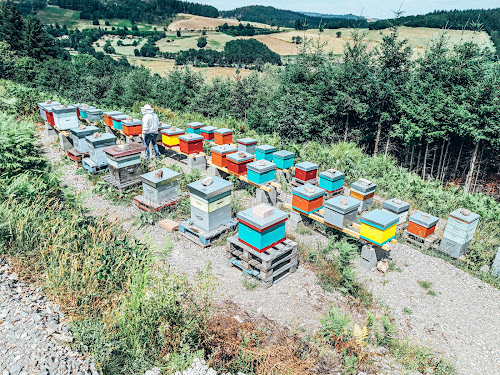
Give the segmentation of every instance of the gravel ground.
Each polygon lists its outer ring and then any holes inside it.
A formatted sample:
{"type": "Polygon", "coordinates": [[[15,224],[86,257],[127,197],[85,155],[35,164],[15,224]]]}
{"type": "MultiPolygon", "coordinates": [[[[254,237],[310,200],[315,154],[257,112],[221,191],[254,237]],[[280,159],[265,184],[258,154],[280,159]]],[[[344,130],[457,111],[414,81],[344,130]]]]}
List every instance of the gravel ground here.
{"type": "Polygon", "coordinates": [[[2,375],[85,374],[98,374],[94,366],[90,361],[80,354],[71,350],[68,345],[72,340],[68,326],[63,323],[63,314],[59,311],[59,307],[47,300],[40,292],[39,288],[32,287],[19,281],[16,274],[8,274],[9,266],[0,257],[0,369],[2,375]]]}
{"type": "MultiPolygon", "coordinates": [[[[400,329],[400,337],[430,347],[455,364],[461,374],[478,374],[491,375],[500,373],[500,291],[495,289],[440,259],[425,255],[410,247],[398,244],[392,252],[392,257],[401,272],[392,271],[384,275],[359,268],[360,277],[364,278],[375,299],[390,310],[400,329]],[[419,285],[418,280],[432,283],[431,290],[436,291],[436,296],[429,295],[427,291],[419,285]]],[[[356,321],[361,321],[363,314],[348,304],[348,299],[338,293],[328,293],[317,285],[314,273],[300,265],[296,272],[269,289],[257,288],[251,291],[244,288],[240,270],[227,265],[224,253],[224,246],[216,246],[206,249],[201,249],[179,235],[173,235],[174,247],[167,260],[168,265],[193,277],[209,262],[219,281],[216,297],[221,301],[231,300],[246,310],[264,315],[280,324],[304,331],[313,331],[319,327],[319,317],[326,313],[332,303],[350,313],[356,321]]],[[[85,201],[94,214],[106,215],[108,219],[117,220],[135,236],[149,241],[154,248],[159,249],[170,234],[157,226],[147,226],[139,231],[131,225],[133,217],[140,211],[132,206],[115,206],[102,198],[90,194],[85,201]]],[[[75,165],[71,164],[63,166],[63,182],[78,192],[91,192],[91,185],[85,176],[75,175],[75,165]]],[[[44,136],[41,139],[48,157],[56,163],[64,156],[57,147],[48,146],[53,141],[44,136]]],[[[326,238],[315,232],[308,235],[296,235],[301,242],[312,243],[326,243],[326,238]]],[[[384,364],[382,373],[390,373],[389,366],[396,373],[401,373],[394,364],[384,364]]]]}

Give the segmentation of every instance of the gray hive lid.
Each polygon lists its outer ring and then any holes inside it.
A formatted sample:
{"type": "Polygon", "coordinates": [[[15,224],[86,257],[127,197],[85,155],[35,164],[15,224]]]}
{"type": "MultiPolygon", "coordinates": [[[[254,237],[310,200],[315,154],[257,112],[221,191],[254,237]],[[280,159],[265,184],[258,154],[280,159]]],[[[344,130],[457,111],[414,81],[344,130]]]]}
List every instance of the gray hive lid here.
{"type": "Polygon", "coordinates": [[[266,204],[261,204],[259,205],[241,212],[237,213],[236,218],[261,230],[262,230],[282,221],[288,219],[288,214],[278,209],[266,204]]]}
{"type": "Polygon", "coordinates": [[[324,178],[328,180],[335,181],[345,177],[345,173],[334,169],[329,169],[331,170],[324,171],[320,173],[320,177],[324,178]]]}
{"type": "Polygon", "coordinates": [[[359,192],[364,193],[369,193],[374,192],[376,188],[376,184],[371,181],[361,178],[359,180],[351,184],[351,188],[359,192]]]}
{"type": "Polygon", "coordinates": [[[205,126],[201,128],[201,131],[207,133],[213,133],[216,129],[217,131],[218,127],[212,126],[205,126]]]}
{"type": "Polygon", "coordinates": [[[76,103],[78,104],[73,104],[73,106],[77,108],[81,108],[83,106],[88,104],[82,103],[76,103]]]}
{"type": "Polygon", "coordinates": [[[140,176],[141,181],[151,186],[156,187],[162,186],[172,182],[181,178],[181,174],[177,172],[167,168],[163,167],[163,168],[144,174],[140,176]],[[160,171],[162,171],[162,175],[160,177],[158,173],[160,171]]]}
{"type": "Polygon", "coordinates": [[[248,138],[238,139],[238,144],[249,145],[256,144],[258,141],[255,139],[247,137],[248,138]]]}
{"type": "Polygon", "coordinates": [[[386,229],[392,226],[398,222],[399,218],[397,215],[390,212],[381,210],[379,209],[375,209],[360,217],[360,221],[376,227],[382,229],[386,229]]]}
{"type": "Polygon", "coordinates": [[[326,190],[308,183],[308,184],[293,188],[292,193],[299,196],[304,197],[310,200],[320,197],[326,194],[326,190]]]}
{"type": "Polygon", "coordinates": [[[292,158],[296,155],[295,154],[289,151],[285,150],[280,150],[282,151],[278,151],[274,153],[273,152],[273,157],[281,158],[282,159],[287,159],[292,158]]]}
{"type": "Polygon", "coordinates": [[[141,143],[137,143],[128,143],[120,145],[115,145],[111,147],[107,148],[103,150],[109,157],[114,158],[120,158],[128,156],[133,155],[141,154],[141,152],[146,150],[146,147],[141,143]]]}
{"type": "Polygon", "coordinates": [[[187,127],[196,129],[201,128],[205,126],[205,124],[200,122],[190,122],[192,123],[187,123],[186,125],[187,127]]]}
{"type": "Polygon", "coordinates": [[[254,155],[246,152],[236,152],[231,154],[230,154],[226,157],[229,159],[237,163],[241,163],[247,161],[252,160],[254,159],[254,155]]]}
{"type": "Polygon", "coordinates": [[[99,128],[95,126],[86,126],[85,128],[81,128],[79,127],[70,129],[71,133],[75,135],[79,138],[82,138],[92,134],[100,130],[99,129],[99,128]]]}
{"type": "Polygon", "coordinates": [[[232,132],[232,130],[227,128],[220,128],[213,131],[216,133],[223,134],[233,133],[232,132]]]}
{"type": "Polygon", "coordinates": [[[464,222],[469,223],[469,224],[474,222],[480,218],[480,215],[465,209],[461,208],[459,208],[451,213],[450,216],[464,222]]]}
{"type": "Polygon", "coordinates": [[[333,210],[342,214],[346,214],[351,212],[357,210],[360,205],[360,201],[349,197],[341,196],[337,196],[328,200],[324,203],[325,207],[333,210]]]}
{"type": "Polygon", "coordinates": [[[202,136],[197,134],[191,133],[187,134],[186,134],[179,136],[179,139],[184,141],[189,142],[201,141],[205,138],[202,136]]]}
{"type": "Polygon", "coordinates": [[[410,206],[410,204],[396,198],[392,198],[392,199],[384,201],[383,204],[383,208],[390,210],[390,211],[398,214],[409,210],[410,206]]]}
{"type": "Polygon", "coordinates": [[[184,130],[176,127],[170,127],[170,128],[162,130],[161,132],[166,135],[171,136],[184,134],[185,132],[184,130]]]}
{"type": "Polygon", "coordinates": [[[98,145],[105,144],[109,144],[116,143],[117,137],[111,134],[107,133],[102,133],[100,137],[94,137],[94,134],[85,137],[88,143],[89,143],[95,146],[98,145]]]}
{"type": "Polygon", "coordinates": [[[263,159],[258,161],[257,161],[247,164],[247,169],[248,169],[255,172],[260,174],[268,172],[274,170],[276,170],[277,167],[275,163],[267,161],[263,159]]]}
{"type": "Polygon", "coordinates": [[[161,123],[158,128],[160,131],[166,129],[170,129],[172,125],[168,124],[161,123]]]}
{"type": "Polygon", "coordinates": [[[311,162],[305,161],[307,162],[302,162],[295,165],[295,168],[307,172],[315,170],[317,170],[319,166],[316,164],[311,162]]]}
{"type": "Polygon", "coordinates": [[[220,145],[211,148],[212,152],[215,152],[223,155],[232,153],[237,152],[237,147],[230,145],[220,145]]]}
{"type": "Polygon", "coordinates": [[[274,146],[269,145],[265,144],[267,145],[262,145],[256,146],[256,150],[263,151],[261,152],[268,153],[272,153],[276,151],[276,147],[274,146]]]}
{"type": "Polygon", "coordinates": [[[126,120],[129,116],[125,114],[119,113],[121,114],[112,115],[111,118],[116,121],[122,121],[126,120]]]}
{"type": "Polygon", "coordinates": [[[80,112],[87,112],[91,110],[96,109],[96,108],[92,106],[84,107],[86,105],[82,105],[80,108],[80,112]]]}
{"type": "Polygon", "coordinates": [[[102,113],[104,114],[104,115],[112,117],[112,116],[123,115],[123,113],[119,111],[107,111],[102,113]]]}
{"type": "Polygon", "coordinates": [[[187,185],[188,191],[192,194],[205,200],[208,200],[212,198],[232,190],[234,185],[232,183],[221,178],[216,176],[211,176],[206,178],[196,181],[187,185]],[[212,179],[212,183],[208,184],[206,183],[208,178],[212,179]]]}
{"type": "Polygon", "coordinates": [[[96,108],[91,108],[93,109],[89,109],[88,108],[87,113],[98,114],[102,114],[102,109],[96,108]]]}
{"type": "Polygon", "coordinates": [[[123,126],[134,126],[141,125],[142,123],[142,121],[138,119],[132,119],[132,121],[124,120],[121,121],[123,126]]]}
{"type": "Polygon", "coordinates": [[[46,101],[37,103],[39,108],[45,109],[47,107],[52,107],[61,105],[61,103],[56,101],[51,101],[50,100],[46,101]]]}
{"type": "Polygon", "coordinates": [[[55,114],[71,113],[75,113],[76,115],[77,108],[71,105],[61,105],[53,107],[52,108],[52,112],[57,113],[55,114]]]}
{"type": "Polygon", "coordinates": [[[437,224],[439,220],[439,218],[424,212],[420,211],[410,216],[409,221],[413,222],[422,226],[426,228],[430,228],[437,224]]]}

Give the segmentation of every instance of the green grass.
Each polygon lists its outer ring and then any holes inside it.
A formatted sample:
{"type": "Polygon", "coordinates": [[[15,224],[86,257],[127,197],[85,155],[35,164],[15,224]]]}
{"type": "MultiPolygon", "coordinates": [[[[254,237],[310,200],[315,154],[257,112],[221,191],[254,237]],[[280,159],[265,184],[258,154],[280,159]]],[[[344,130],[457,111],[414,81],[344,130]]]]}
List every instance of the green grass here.
{"type": "Polygon", "coordinates": [[[57,22],[61,27],[64,25],[71,29],[81,24],[80,15],[81,11],[75,11],[67,9],[60,8],[56,6],[50,6],[38,11],[37,15],[40,20],[43,24],[54,24],[57,22]]]}
{"type": "Polygon", "coordinates": [[[432,284],[431,282],[427,281],[423,281],[419,280],[418,283],[421,287],[427,290],[431,288],[432,284]]]}
{"type": "Polygon", "coordinates": [[[408,315],[412,315],[413,313],[413,312],[410,308],[406,307],[405,306],[402,310],[404,314],[408,315]]]}

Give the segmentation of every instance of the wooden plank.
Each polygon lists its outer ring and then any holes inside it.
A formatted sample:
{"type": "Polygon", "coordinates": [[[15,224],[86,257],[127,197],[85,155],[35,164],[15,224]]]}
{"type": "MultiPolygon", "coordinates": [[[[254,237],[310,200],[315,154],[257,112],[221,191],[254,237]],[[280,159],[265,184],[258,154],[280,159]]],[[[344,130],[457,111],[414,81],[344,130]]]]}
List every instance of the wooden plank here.
{"type": "Polygon", "coordinates": [[[282,188],[281,184],[280,184],[276,182],[272,181],[271,183],[270,181],[270,185],[280,190],[282,189],[282,188]]]}
{"type": "Polygon", "coordinates": [[[201,156],[206,157],[206,154],[203,152],[198,153],[194,154],[189,154],[185,153],[180,150],[180,147],[176,146],[171,148],[170,149],[178,153],[188,157],[191,158],[195,158],[195,156],[201,156]]]}
{"type": "Polygon", "coordinates": [[[178,230],[179,224],[175,221],[167,218],[158,222],[158,224],[161,228],[165,229],[170,232],[175,232],[173,231],[178,230]]]}
{"type": "Polygon", "coordinates": [[[358,230],[362,229],[361,228],[360,224],[354,223],[352,223],[352,227],[358,230]]]}
{"type": "Polygon", "coordinates": [[[216,165],[210,161],[207,161],[207,164],[216,168],[224,172],[237,177],[241,180],[248,183],[253,185],[264,191],[271,192],[271,188],[261,185],[256,184],[248,180],[248,179],[245,175],[241,176],[239,176],[228,170],[227,168],[216,165]]]}

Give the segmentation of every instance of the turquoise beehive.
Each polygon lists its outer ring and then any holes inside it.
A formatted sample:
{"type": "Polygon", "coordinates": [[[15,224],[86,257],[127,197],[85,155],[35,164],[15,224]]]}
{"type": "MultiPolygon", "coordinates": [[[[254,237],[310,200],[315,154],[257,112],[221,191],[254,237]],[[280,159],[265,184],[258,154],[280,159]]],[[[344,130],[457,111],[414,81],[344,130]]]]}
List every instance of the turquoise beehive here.
{"type": "Polygon", "coordinates": [[[275,180],[275,176],[276,164],[265,160],[260,160],[247,164],[247,178],[252,182],[258,185],[264,184],[275,180]]]}
{"type": "Polygon", "coordinates": [[[124,114],[120,114],[118,115],[113,115],[111,116],[113,127],[114,129],[118,130],[122,130],[123,128],[122,120],[123,121],[125,121],[129,116],[124,114]]]}
{"type": "Polygon", "coordinates": [[[186,134],[196,134],[201,135],[201,128],[205,127],[205,124],[204,124],[200,122],[192,122],[186,124],[186,134]]]}
{"type": "Polygon", "coordinates": [[[278,209],[266,204],[261,204],[241,212],[237,214],[238,226],[238,239],[245,244],[258,251],[263,252],[272,247],[282,242],[286,239],[285,234],[285,225],[288,218],[288,214],[278,209]]]}
{"type": "Polygon", "coordinates": [[[269,145],[258,145],[255,150],[256,160],[261,160],[263,159],[272,162],[273,160],[273,153],[276,152],[276,147],[269,145]]]}
{"type": "Polygon", "coordinates": [[[330,193],[340,191],[343,187],[344,177],[345,179],[345,173],[339,171],[334,169],[330,169],[320,173],[320,181],[319,186],[326,190],[330,193]]]}
{"type": "Polygon", "coordinates": [[[291,168],[294,164],[294,158],[295,154],[291,152],[284,150],[273,153],[273,161],[277,166],[277,168],[282,169],[287,169],[291,168]]]}

